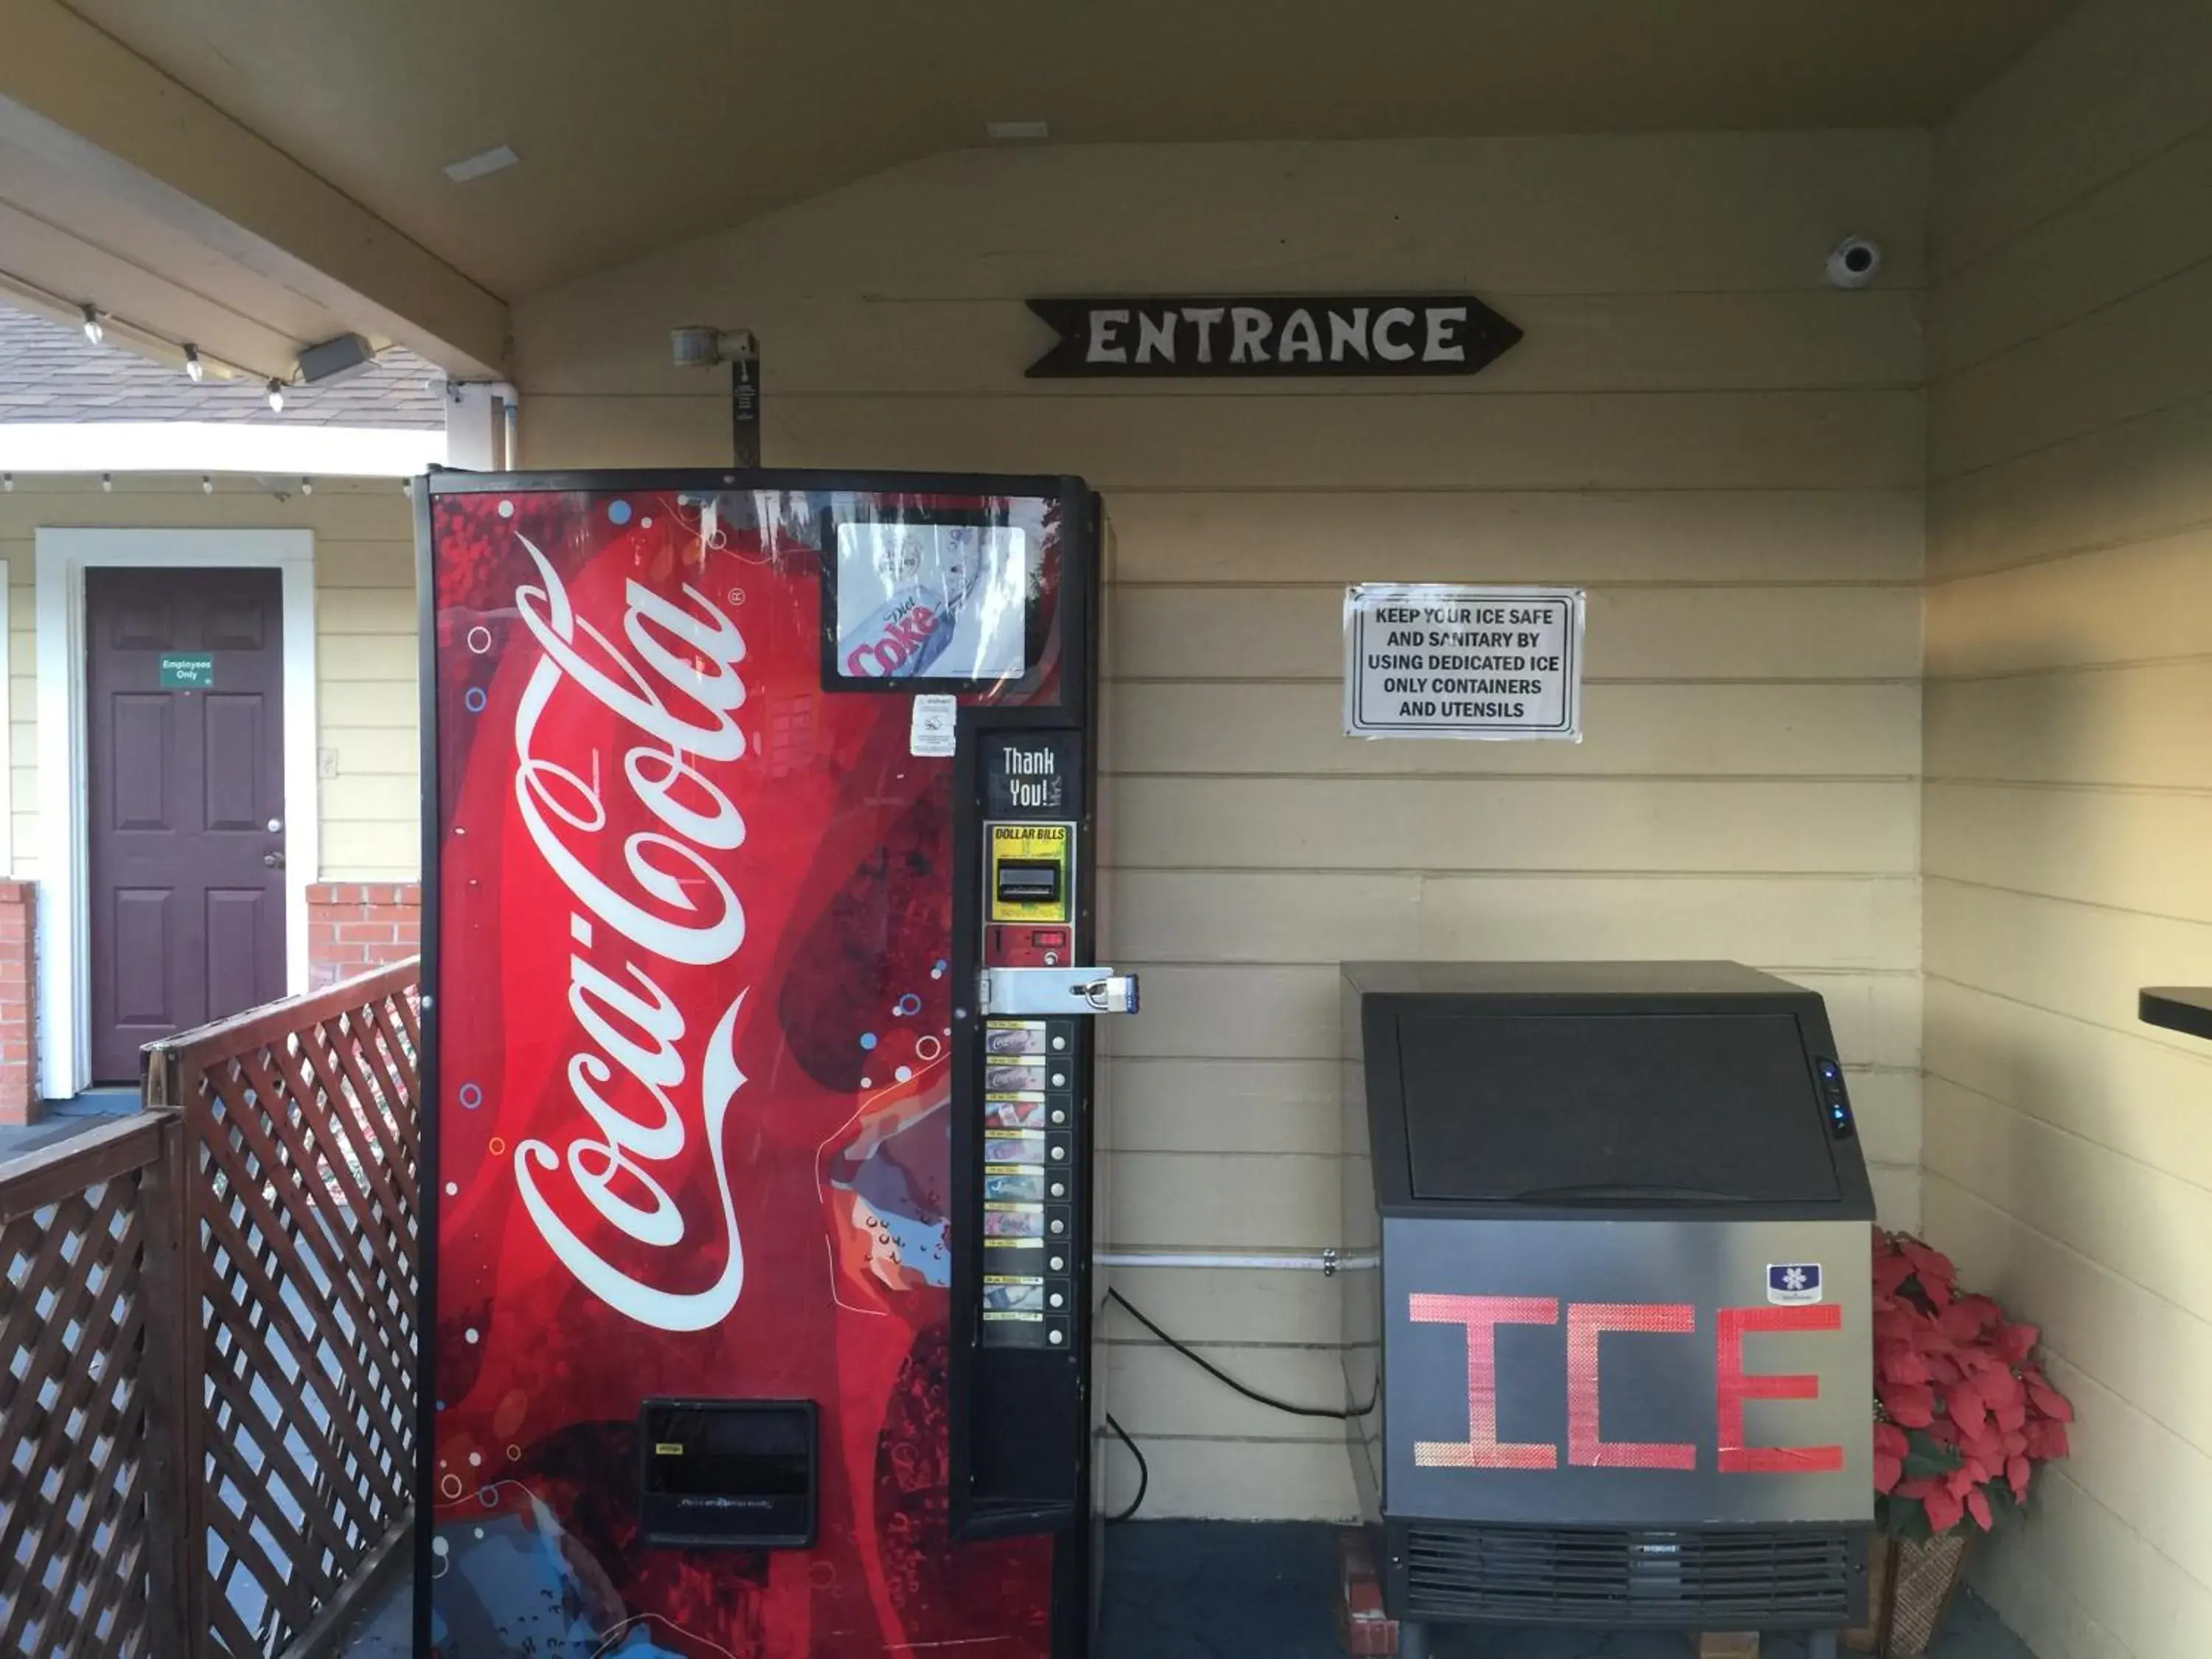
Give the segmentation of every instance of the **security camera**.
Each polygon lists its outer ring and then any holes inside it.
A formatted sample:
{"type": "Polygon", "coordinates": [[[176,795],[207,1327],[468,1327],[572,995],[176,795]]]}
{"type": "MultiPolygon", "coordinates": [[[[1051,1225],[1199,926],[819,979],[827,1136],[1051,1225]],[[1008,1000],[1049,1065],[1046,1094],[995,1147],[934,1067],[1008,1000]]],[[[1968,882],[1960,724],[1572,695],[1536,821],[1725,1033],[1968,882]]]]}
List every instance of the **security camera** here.
{"type": "Polygon", "coordinates": [[[1869,286],[1881,269],[1883,254],[1879,244],[1865,237],[1851,236],[1835,246],[1826,259],[1826,275],[1831,285],[1842,289],[1859,289],[1869,286]]]}

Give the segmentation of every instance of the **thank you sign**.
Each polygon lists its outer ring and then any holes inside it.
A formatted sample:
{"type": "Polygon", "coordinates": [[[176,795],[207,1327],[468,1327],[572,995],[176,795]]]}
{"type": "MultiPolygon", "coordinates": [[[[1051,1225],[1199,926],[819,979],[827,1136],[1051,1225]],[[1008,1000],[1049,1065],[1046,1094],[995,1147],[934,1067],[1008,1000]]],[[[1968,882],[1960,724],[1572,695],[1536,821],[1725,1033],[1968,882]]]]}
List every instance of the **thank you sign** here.
{"type": "Polygon", "coordinates": [[[1028,304],[1060,337],[1028,371],[1030,378],[1135,378],[1465,375],[1480,372],[1522,338],[1522,330],[1470,295],[1225,297],[1217,296],[1032,298],[1028,304]]]}
{"type": "Polygon", "coordinates": [[[1580,589],[1368,583],[1347,587],[1345,604],[1345,714],[1347,736],[1580,740],[1584,594],[1580,589]]]}

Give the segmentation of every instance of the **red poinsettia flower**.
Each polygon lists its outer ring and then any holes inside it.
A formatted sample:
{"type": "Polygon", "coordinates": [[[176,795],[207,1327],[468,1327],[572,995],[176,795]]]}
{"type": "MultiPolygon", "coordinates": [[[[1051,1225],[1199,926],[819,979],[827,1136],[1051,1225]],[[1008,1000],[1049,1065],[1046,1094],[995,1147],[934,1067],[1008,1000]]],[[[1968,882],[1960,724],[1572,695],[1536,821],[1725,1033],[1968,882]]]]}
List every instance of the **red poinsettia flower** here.
{"type": "Polygon", "coordinates": [[[1928,1386],[1917,1384],[1896,1384],[1879,1390],[1878,1394],[1884,1409],[1891,1421],[1908,1428],[1927,1428],[1934,1423],[1936,1415],[1936,1395],[1928,1386]]]}
{"type": "Polygon", "coordinates": [[[1919,1239],[1876,1231],[1873,1263],[1875,1404],[1873,1477],[1885,1522],[1893,1530],[1942,1534],[1971,1522],[1984,1531],[1994,1526],[1998,1496],[2014,1504],[2026,1502],[2035,1462],[2067,1455],[2072,1407],[2031,1358],[2041,1334],[2037,1326],[2008,1321],[1991,1297],[1958,1290],[1954,1263],[1919,1239]]]}
{"type": "Polygon", "coordinates": [[[1891,1422],[1876,1422],[1874,1431],[1873,1462],[1874,1484],[1877,1492],[1887,1495],[1897,1487],[1902,1476],[1903,1461],[1911,1448],[1905,1434],[1891,1422]]]}

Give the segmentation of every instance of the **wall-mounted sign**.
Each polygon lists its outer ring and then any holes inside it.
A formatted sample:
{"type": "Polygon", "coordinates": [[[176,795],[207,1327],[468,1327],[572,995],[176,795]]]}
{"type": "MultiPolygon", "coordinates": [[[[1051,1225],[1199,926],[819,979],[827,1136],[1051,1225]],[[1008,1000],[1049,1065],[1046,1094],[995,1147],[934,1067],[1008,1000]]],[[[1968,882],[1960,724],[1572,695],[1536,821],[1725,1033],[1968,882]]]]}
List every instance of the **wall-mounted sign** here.
{"type": "Polygon", "coordinates": [[[1581,589],[1369,583],[1347,587],[1345,604],[1345,717],[1346,735],[1368,737],[1580,740],[1584,595],[1581,589]]]}
{"type": "Polygon", "coordinates": [[[1479,372],[1522,338],[1522,330],[1471,295],[1032,298],[1028,305],[1061,337],[1028,371],[1030,378],[1104,377],[1132,378],[1464,375],[1479,372]]]}
{"type": "Polygon", "coordinates": [[[211,688],[213,680],[213,656],[209,653],[179,654],[165,653],[160,657],[160,684],[162,689],[203,690],[211,688]]]}

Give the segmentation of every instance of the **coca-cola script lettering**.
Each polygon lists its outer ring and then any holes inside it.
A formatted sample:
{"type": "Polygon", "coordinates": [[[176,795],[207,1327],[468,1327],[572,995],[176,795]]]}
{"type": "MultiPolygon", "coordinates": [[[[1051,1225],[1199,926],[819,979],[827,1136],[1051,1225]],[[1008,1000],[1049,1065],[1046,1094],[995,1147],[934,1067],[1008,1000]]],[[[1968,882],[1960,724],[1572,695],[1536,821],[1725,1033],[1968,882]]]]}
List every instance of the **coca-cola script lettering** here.
{"type": "Polygon", "coordinates": [[[723,1133],[732,1102],[746,1080],[736,1063],[734,1036],[746,993],[738,988],[705,1042],[694,1080],[685,1054],[686,1020],[653,975],[658,962],[696,966],[727,962],[745,939],[744,905],[709,853],[728,854],[744,843],[745,823],[712,773],[744,757],[747,742],[735,716],[745,700],[744,637],[717,605],[687,583],[681,605],[633,580],[626,586],[623,636],[635,658],[574,609],[556,569],[533,544],[518,536],[539,577],[514,592],[517,611],[544,653],[526,682],[514,714],[515,800],[532,844],[572,900],[568,1005],[582,1041],[567,1061],[566,1081],[579,1116],[563,1146],[532,1137],[516,1146],[515,1180],[532,1221],[556,1257],[589,1291],[631,1320],[666,1331],[702,1330],[729,1315],[744,1287],[744,1258],[723,1133]],[[684,1169],[696,1133],[712,1164],[723,1243],[720,1274],[702,1289],[672,1291],[618,1267],[567,1221],[551,1194],[565,1182],[599,1220],[635,1244],[665,1253],[688,1243],[685,1216],[657,1171],[684,1169]],[[592,697],[625,723],[621,786],[604,776],[600,756],[541,753],[541,725],[558,698],[592,697]],[[620,849],[626,888],[607,881],[578,848],[610,830],[605,790],[623,786],[662,828],[630,832],[620,849]]]}

